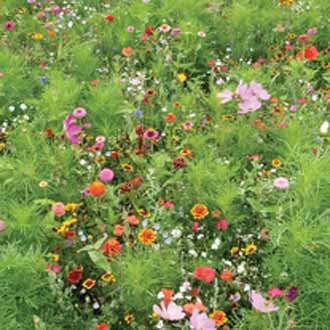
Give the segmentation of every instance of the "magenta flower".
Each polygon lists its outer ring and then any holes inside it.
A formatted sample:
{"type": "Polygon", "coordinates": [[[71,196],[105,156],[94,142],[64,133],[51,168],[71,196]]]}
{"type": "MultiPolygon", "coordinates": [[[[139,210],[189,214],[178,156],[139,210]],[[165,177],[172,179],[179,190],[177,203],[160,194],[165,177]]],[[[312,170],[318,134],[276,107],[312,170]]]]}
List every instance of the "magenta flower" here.
{"type": "Polygon", "coordinates": [[[285,295],[285,299],[289,302],[291,302],[297,298],[298,294],[298,288],[297,288],[293,286],[292,286],[288,288],[286,293],[285,295]]]}
{"type": "Polygon", "coordinates": [[[101,181],[106,182],[111,182],[113,180],[114,176],[114,172],[109,168],[105,168],[99,173],[98,177],[101,181]]]}
{"type": "Polygon", "coordinates": [[[71,144],[80,144],[81,142],[81,140],[76,136],[82,132],[82,128],[81,127],[74,124],[71,124],[66,130],[66,136],[68,140],[71,144]]]}
{"type": "Polygon", "coordinates": [[[149,129],[145,131],[144,136],[145,139],[150,140],[156,140],[159,136],[159,132],[156,130],[152,128],[149,128],[149,129]]]}
{"type": "Polygon", "coordinates": [[[271,298],[275,298],[283,295],[283,291],[280,289],[276,287],[269,289],[268,292],[268,296],[271,298]]]}
{"type": "Polygon", "coordinates": [[[206,313],[199,313],[198,309],[194,309],[192,315],[190,319],[190,324],[193,330],[216,330],[216,326],[215,322],[208,317],[206,313]]]}
{"type": "Polygon", "coordinates": [[[276,312],[280,308],[269,301],[263,298],[263,297],[260,293],[253,290],[250,294],[249,298],[252,305],[257,311],[264,313],[276,312]]]}
{"type": "Polygon", "coordinates": [[[173,302],[170,302],[167,307],[165,306],[164,302],[161,302],[160,307],[158,305],[154,305],[153,307],[153,311],[165,320],[174,321],[178,321],[184,318],[185,314],[182,307],[177,305],[173,302]]]}
{"type": "Polygon", "coordinates": [[[17,22],[11,21],[7,21],[4,26],[4,28],[5,30],[10,32],[10,31],[14,30],[17,24],[15,23],[17,22]]]}
{"type": "Polygon", "coordinates": [[[80,119],[85,117],[87,113],[86,109],[82,108],[83,107],[79,107],[77,108],[72,112],[74,113],[72,113],[75,118],[79,118],[80,119]]]}
{"type": "Polygon", "coordinates": [[[287,178],[283,177],[278,177],[280,178],[275,179],[273,183],[273,185],[275,188],[283,190],[288,189],[289,185],[289,182],[287,178]]]}

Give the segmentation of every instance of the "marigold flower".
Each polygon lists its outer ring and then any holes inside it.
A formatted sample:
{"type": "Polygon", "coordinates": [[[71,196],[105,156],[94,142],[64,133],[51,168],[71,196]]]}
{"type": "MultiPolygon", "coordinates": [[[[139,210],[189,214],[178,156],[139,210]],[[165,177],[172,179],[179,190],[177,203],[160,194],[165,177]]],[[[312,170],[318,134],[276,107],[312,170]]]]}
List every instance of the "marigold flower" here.
{"type": "Polygon", "coordinates": [[[89,278],[85,280],[82,285],[83,287],[89,290],[93,288],[95,286],[96,282],[95,280],[89,278]]]}
{"type": "Polygon", "coordinates": [[[138,235],[138,237],[141,243],[145,245],[149,245],[153,243],[156,239],[157,238],[157,234],[155,230],[153,229],[144,228],[138,235]]]}
{"type": "Polygon", "coordinates": [[[191,210],[191,214],[193,215],[194,219],[199,220],[203,219],[209,214],[207,206],[206,206],[203,204],[195,204],[191,210]]]}
{"type": "Polygon", "coordinates": [[[225,312],[219,310],[215,310],[210,316],[211,319],[215,322],[217,326],[221,326],[227,322],[228,320],[225,312]]]}

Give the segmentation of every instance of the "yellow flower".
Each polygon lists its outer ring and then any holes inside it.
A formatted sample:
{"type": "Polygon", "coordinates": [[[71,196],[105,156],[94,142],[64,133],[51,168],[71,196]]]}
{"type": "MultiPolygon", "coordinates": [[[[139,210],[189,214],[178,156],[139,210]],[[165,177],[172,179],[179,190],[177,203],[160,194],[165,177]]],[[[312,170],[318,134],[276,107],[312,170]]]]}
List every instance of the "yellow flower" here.
{"type": "Polygon", "coordinates": [[[122,164],[121,166],[124,171],[132,172],[134,169],[135,168],[131,165],[126,163],[122,164]]]}
{"type": "Polygon", "coordinates": [[[6,144],[4,143],[0,143],[0,151],[4,150],[6,148],[6,144]]]}
{"type": "Polygon", "coordinates": [[[201,204],[197,203],[199,204],[195,204],[191,210],[191,214],[193,215],[194,219],[199,220],[204,219],[209,213],[207,206],[203,205],[205,204],[201,204]]]}
{"type": "Polygon", "coordinates": [[[273,167],[278,168],[282,165],[282,163],[279,159],[276,159],[272,160],[272,165],[273,167]]]}
{"type": "Polygon", "coordinates": [[[153,320],[158,321],[160,319],[160,315],[158,313],[154,312],[153,311],[152,316],[153,320]]]}
{"type": "Polygon", "coordinates": [[[43,39],[43,34],[39,33],[33,33],[32,35],[32,39],[39,41],[43,39]]]}
{"type": "Polygon", "coordinates": [[[112,284],[116,282],[116,278],[115,277],[111,272],[106,272],[108,273],[103,274],[101,277],[102,280],[110,284],[112,284]]]}
{"type": "Polygon", "coordinates": [[[239,247],[235,246],[231,248],[230,252],[233,256],[233,254],[237,254],[239,251],[240,250],[239,247]]]}
{"type": "Polygon", "coordinates": [[[69,203],[65,205],[65,211],[71,212],[75,210],[84,204],[82,203],[69,203]]]}
{"type": "Polygon", "coordinates": [[[68,228],[69,227],[77,222],[77,219],[73,218],[72,219],[64,221],[62,225],[68,228]]]}
{"type": "Polygon", "coordinates": [[[127,324],[129,324],[133,322],[134,320],[134,316],[131,314],[127,314],[129,315],[126,315],[124,319],[127,324]]]}
{"type": "Polygon", "coordinates": [[[138,235],[138,237],[141,243],[145,245],[149,245],[153,243],[156,239],[157,238],[157,234],[155,230],[153,229],[144,228],[138,235]]]}
{"type": "Polygon", "coordinates": [[[181,82],[185,82],[187,79],[187,77],[185,73],[179,73],[177,76],[178,80],[181,82]]]}
{"type": "Polygon", "coordinates": [[[221,326],[227,322],[228,320],[225,312],[219,310],[215,310],[210,316],[211,319],[215,322],[217,326],[221,326]]]}
{"type": "Polygon", "coordinates": [[[257,250],[257,246],[253,244],[248,245],[244,250],[243,248],[243,250],[247,256],[254,254],[257,250]]]}
{"type": "Polygon", "coordinates": [[[83,287],[89,290],[93,288],[95,286],[96,282],[96,281],[89,278],[85,280],[82,285],[83,285],[83,287]]]}

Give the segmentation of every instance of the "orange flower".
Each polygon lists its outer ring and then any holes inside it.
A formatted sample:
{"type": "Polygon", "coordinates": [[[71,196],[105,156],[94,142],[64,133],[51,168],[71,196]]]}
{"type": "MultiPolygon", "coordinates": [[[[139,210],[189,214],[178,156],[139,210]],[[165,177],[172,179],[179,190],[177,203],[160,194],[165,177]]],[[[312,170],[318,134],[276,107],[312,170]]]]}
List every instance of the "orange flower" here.
{"type": "Polygon", "coordinates": [[[116,224],[118,225],[115,225],[113,232],[115,236],[119,237],[123,235],[124,231],[124,227],[122,225],[116,224]]]}
{"type": "Polygon", "coordinates": [[[221,326],[227,322],[228,320],[226,315],[225,312],[219,310],[215,310],[210,316],[211,319],[215,322],[217,326],[221,326]]]}
{"type": "Polygon", "coordinates": [[[215,211],[212,211],[211,215],[212,213],[212,217],[217,218],[221,216],[221,211],[217,210],[213,210],[215,211]]]}
{"type": "Polygon", "coordinates": [[[98,325],[95,327],[95,330],[109,330],[109,327],[104,323],[102,323],[98,325]]]}
{"type": "Polygon", "coordinates": [[[220,278],[224,281],[229,282],[233,280],[233,273],[229,271],[224,271],[220,274],[220,278]]]}
{"type": "Polygon", "coordinates": [[[183,306],[184,312],[187,314],[192,315],[194,309],[196,309],[200,312],[204,312],[208,309],[200,302],[196,302],[195,304],[193,303],[188,303],[183,306]]]}
{"type": "Polygon", "coordinates": [[[53,31],[48,31],[48,37],[50,38],[54,38],[56,35],[57,34],[53,31]]]}
{"type": "Polygon", "coordinates": [[[194,219],[199,220],[203,219],[204,218],[209,214],[208,209],[204,204],[195,204],[191,210],[191,214],[193,215],[194,219]]]}
{"type": "Polygon", "coordinates": [[[89,186],[89,190],[90,194],[96,197],[101,196],[106,192],[106,188],[104,184],[103,183],[99,181],[95,181],[89,186]]]}
{"type": "Polygon", "coordinates": [[[139,223],[139,219],[134,215],[129,215],[127,218],[127,220],[130,225],[137,226],[139,223]]]}
{"type": "Polygon", "coordinates": [[[131,56],[133,51],[134,50],[130,47],[126,47],[128,48],[123,48],[122,51],[122,55],[126,56],[127,57],[131,56]]]}
{"type": "Polygon", "coordinates": [[[184,148],[186,149],[181,150],[180,153],[181,155],[187,157],[187,158],[191,157],[192,154],[190,149],[184,148]]]}
{"type": "Polygon", "coordinates": [[[168,123],[172,123],[176,121],[176,115],[172,113],[167,114],[164,118],[164,120],[168,123]]]}
{"type": "Polygon", "coordinates": [[[157,236],[156,231],[152,229],[148,229],[146,228],[139,232],[139,234],[138,237],[141,243],[145,245],[149,245],[153,243],[156,240],[157,236]]]}
{"type": "Polygon", "coordinates": [[[120,253],[121,249],[121,244],[115,239],[110,239],[106,241],[103,246],[103,250],[105,255],[111,257],[115,256],[120,253]]]}

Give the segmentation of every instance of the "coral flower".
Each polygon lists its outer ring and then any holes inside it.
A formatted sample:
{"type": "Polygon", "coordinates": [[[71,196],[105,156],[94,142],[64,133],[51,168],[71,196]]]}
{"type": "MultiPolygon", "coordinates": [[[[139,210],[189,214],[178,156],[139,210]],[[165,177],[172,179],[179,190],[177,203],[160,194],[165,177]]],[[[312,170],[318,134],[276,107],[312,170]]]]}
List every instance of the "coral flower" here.
{"type": "Polygon", "coordinates": [[[229,271],[223,271],[220,275],[220,277],[223,281],[230,282],[233,280],[233,273],[229,271]]]}
{"type": "Polygon", "coordinates": [[[194,272],[194,277],[198,280],[202,281],[206,283],[211,283],[214,279],[215,275],[215,271],[213,268],[209,267],[197,267],[194,272]]]}
{"type": "Polygon", "coordinates": [[[217,326],[221,326],[227,322],[228,320],[225,312],[219,310],[215,310],[210,316],[211,319],[215,322],[217,326]]]}
{"type": "Polygon", "coordinates": [[[312,46],[310,46],[304,49],[299,52],[298,51],[297,57],[299,60],[306,59],[310,61],[312,61],[316,59],[319,55],[319,53],[316,47],[312,46]]]}
{"type": "Polygon", "coordinates": [[[153,243],[156,240],[157,236],[156,231],[152,229],[150,229],[144,228],[138,235],[138,237],[141,243],[145,245],[149,245],[153,243]]]}
{"type": "Polygon", "coordinates": [[[106,193],[106,188],[104,184],[100,181],[94,181],[89,187],[89,191],[91,195],[96,197],[104,195],[105,191],[106,193]]]}
{"type": "Polygon", "coordinates": [[[121,225],[118,224],[114,226],[114,228],[113,232],[115,236],[119,237],[123,235],[124,231],[124,227],[121,225]]]}
{"type": "Polygon", "coordinates": [[[139,223],[139,219],[134,215],[129,215],[127,218],[128,223],[133,226],[137,226],[139,223]]]}
{"type": "Polygon", "coordinates": [[[172,113],[170,113],[166,115],[164,119],[166,121],[164,122],[171,123],[172,123],[176,121],[176,115],[172,113]]]}
{"type": "Polygon", "coordinates": [[[103,250],[105,255],[109,257],[113,257],[120,253],[121,249],[122,248],[120,243],[115,239],[108,239],[103,245],[103,250]]]}
{"type": "Polygon", "coordinates": [[[52,206],[52,211],[56,217],[60,217],[64,215],[65,213],[65,205],[63,203],[59,202],[58,203],[54,203],[52,206]]]}
{"type": "Polygon", "coordinates": [[[187,314],[191,315],[196,308],[199,312],[207,311],[205,310],[208,309],[204,306],[202,302],[197,302],[195,303],[188,303],[184,305],[184,312],[187,314]]]}
{"type": "Polygon", "coordinates": [[[194,219],[199,220],[203,219],[209,214],[208,209],[204,204],[195,204],[191,210],[191,214],[193,215],[194,219]]]}
{"type": "Polygon", "coordinates": [[[127,57],[131,56],[133,52],[133,49],[130,47],[126,47],[128,48],[123,48],[122,51],[122,55],[126,56],[127,57]]]}

